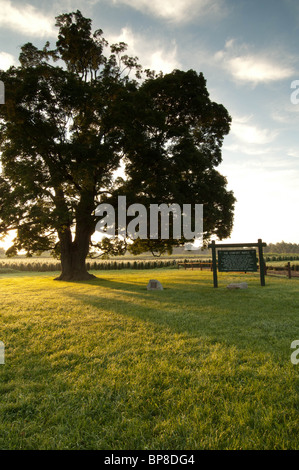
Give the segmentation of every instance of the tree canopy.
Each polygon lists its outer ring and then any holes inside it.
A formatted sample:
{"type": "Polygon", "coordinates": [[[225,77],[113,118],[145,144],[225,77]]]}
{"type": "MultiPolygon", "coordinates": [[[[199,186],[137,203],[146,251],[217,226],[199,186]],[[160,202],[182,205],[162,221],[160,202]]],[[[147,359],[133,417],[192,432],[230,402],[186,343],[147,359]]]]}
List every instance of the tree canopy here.
{"type": "Polygon", "coordinates": [[[80,11],[58,15],[56,22],[59,31],[55,49],[51,49],[48,41],[42,50],[29,43],[21,47],[20,65],[0,72],[0,78],[5,84],[5,105],[0,105],[0,140],[1,162],[0,187],[0,233],[5,236],[11,229],[18,232],[8,255],[23,249],[29,254],[50,250],[62,259],[62,272],[60,279],[68,280],[89,278],[85,265],[85,258],[95,249],[114,254],[123,252],[128,247],[134,253],[149,251],[161,253],[183,243],[184,239],[136,240],[128,246],[123,239],[105,240],[96,243],[92,241],[97,221],[95,209],[102,202],[116,203],[118,195],[126,195],[128,203],[139,202],[147,206],[152,203],[204,204],[204,238],[207,242],[213,234],[220,239],[228,237],[232,228],[235,197],[232,192],[227,190],[227,180],[215,169],[221,162],[221,149],[224,136],[229,132],[231,119],[224,106],[211,101],[203,74],[190,70],[186,71],[176,70],[166,75],[141,68],[137,58],[126,55],[127,45],[123,43],[109,45],[100,29],[93,33],[91,20],[83,17],[80,11]],[[124,171],[118,178],[114,175],[120,168],[124,171]]]}

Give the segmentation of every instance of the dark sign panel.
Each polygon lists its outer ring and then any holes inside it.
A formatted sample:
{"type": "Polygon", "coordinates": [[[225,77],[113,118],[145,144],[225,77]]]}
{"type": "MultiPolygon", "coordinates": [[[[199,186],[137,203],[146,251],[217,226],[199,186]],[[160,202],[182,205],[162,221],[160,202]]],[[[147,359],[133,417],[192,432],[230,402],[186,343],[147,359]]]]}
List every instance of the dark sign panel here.
{"type": "Polygon", "coordinates": [[[257,272],[257,259],[256,250],[218,250],[218,268],[219,272],[257,272]]]}

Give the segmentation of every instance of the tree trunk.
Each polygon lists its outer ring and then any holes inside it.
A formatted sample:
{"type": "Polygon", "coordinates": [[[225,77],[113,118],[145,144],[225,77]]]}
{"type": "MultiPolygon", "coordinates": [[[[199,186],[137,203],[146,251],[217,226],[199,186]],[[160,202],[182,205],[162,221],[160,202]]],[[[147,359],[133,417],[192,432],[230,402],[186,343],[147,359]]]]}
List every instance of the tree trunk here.
{"type": "Polygon", "coordinates": [[[62,273],[54,280],[71,281],[76,281],[89,280],[95,278],[95,275],[89,274],[86,268],[86,259],[89,248],[89,240],[90,236],[87,229],[83,227],[82,229],[77,230],[75,241],[72,241],[72,235],[70,229],[66,228],[60,235],[61,255],[62,273]]]}
{"type": "Polygon", "coordinates": [[[95,278],[95,276],[87,272],[85,258],[79,252],[75,250],[65,257],[61,257],[62,271],[59,277],[55,278],[55,280],[70,281],[76,281],[89,280],[95,278]]]}

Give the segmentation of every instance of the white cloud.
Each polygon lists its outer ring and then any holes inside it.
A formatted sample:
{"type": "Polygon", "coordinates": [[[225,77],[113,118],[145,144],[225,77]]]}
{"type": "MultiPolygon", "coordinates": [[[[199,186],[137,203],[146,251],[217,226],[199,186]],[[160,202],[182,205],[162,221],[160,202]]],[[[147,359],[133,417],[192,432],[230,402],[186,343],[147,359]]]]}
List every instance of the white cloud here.
{"type": "Polygon", "coordinates": [[[138,57],[140,62],[144,68],[148,68],[159,72],[168,73],[177,68],[180,68],[181,66],[177,59],[177,48],[175,42],[166,45],[158,40],[159,39],[149,41],[147,37],[135,33],[129,28],[123,28],[120,35],[116,36],[111,36],[107,35],[110,44],[120,42],[125,42],[128,46],[127,53],[138,57]]]}
{"type": "Polygon", "coordinates": [[[294,70],[292,66],[292,58],[280,51],[273,51],[269,50],[256,53],[251,51],[249,45],[236,45],[235,39],[231,39],[226,42],[224,49],[217,52],[214,56],[214,61],[231,74],[234,80],[238,82],[244,83],[248,82],[254,85],[261,83],[267,83],[284,79],[289,78],[294,74],[294,70]]]}
{"type": "Polygon", "coordinates": [[[288,101],[288,97],[284,98],[286,99],[280,101],[276,106],[274,106],[271,114],[271,118],[275,121],[282,124],[286,124],[290,127],[298,127],[299,121],[299,104],[295,105],[289,102],[288,101]]]}
{"type": "Polygon", "coordinates": [[[285,114],[284,109],[283,111],[279,110],[273,110],[271,114],[271,118],[275,121],[281,124],[288,124],[290,121],[290,115],[285,114]]]}
{"type": "MultiPolygon", "coordinates": [[[[223,149],[223,150],[227,152],[231,152],[238,155],[238,156],[243,155],[255,157],[263,156],[271,154],[271,152],[274,150],[270,147],[261,147],[257,145],[253,145],[249,146],[244,143],[235,143],[231,144],[224,144],[223,149]]],[[[244,165],[248,164],[248,159],[244,160],[244,165]]],[[[240,165],[240,163],[238,160],[238,165],[240,165]]]]}
{"type": "MultiPolygon", "coordinates": [[[[268,155],[273,155],[273,146],[271,145],[276,139],[280,132],[276,129],[261,128],[253,122],[254,116],[235,116],[232,120],[230,135],[228,137],[224,145],[223,150],[229,152],[240,155],[246,155],[254,157],[265,157],[268,155]]],[[[246,166],[248,162],[246,159],[246,166]]]]}
{"type": "Polygon", "coordinates": [[[252,144],[263,145],[268,144],[274,141],[278,134],[277,130],[261,129],[254,125],[248,124],[243,122],[233,121],[231,128],[231,134],[244,143],[248,144],[252,144]]]}
{"type": "Polygon", "coordinates": [[[0,52],[0,69],[5,70],[7,70],[10,66],[15,65],[16,65],[16,61],[14,57],[10,54],[5,52],[0,52]]]}
{"type": "Polygon", "coordinates": [[[54,27],[54,23],[55,21],[53,17],[45,15],[32,5],[26,3],[16,5],[11,0],[1,0],[0,9],[0,24],[1,28],[6,28],[22,34],[39,37],[57,36],[57,33],[54,27]]]}
{"type": "Polygon", "coordinates": [[[176,22],[175,23],[193,21],[195,16],[198,17],[205,18],[208,16],[213,16],[213,18],[224,13],[224,4],[223,0],[149,0],[113,0],[113,4],[124,4],[144,13],[150,14],[157,17],[176,22]]]}
{"type": "Polygon", "coordinates": [[[293,68],[281,66],[278,62],[272,62],[267,59],[268,58],[251,55],[248,56],[231,58],[228,63],[228,66],[234,78],[238,81],[249,81],[253,83],[266,82],[281,80],[289,77],[293,75],[293,68]]]}
{"type": "Polygon", "coordinates": [[[167,53],[161,49],[151,54],[150,59],[150,63],[149,68],[150,68],[157,71],[157,72],[161,71],[165,73],[170,73],[173,69],[178,68],[179,65],[175,58],[176,54],[176,48],[175,48],[169,53],[167,53]]]}
{"type": "Polygon", "coordinates": [[[294,158],[299,158],[299,149],[297,148],[290,148],[288,151],[287,155],[294,158]]]}

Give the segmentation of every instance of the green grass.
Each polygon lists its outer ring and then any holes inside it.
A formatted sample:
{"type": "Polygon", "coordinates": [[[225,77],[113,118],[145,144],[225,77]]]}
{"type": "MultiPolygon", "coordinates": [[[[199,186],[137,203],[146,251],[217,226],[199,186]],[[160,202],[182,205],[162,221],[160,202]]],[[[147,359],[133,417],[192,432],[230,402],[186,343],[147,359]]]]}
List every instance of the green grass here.
{"type": "Polygon", "coordinates": [[[69,283],[53,281],[54,273],[14,273],[0,275],[1,326],[0,339],[5,345],[5,365],[0,365],[0,449],[121,449],[180,450],[211,449],[298,449],[298,367],[290,362],[291,342],[299,337],[298,318],[299,296],[299,280],[266,278],[266,287],[260,287],[258,276],[219,274],[219,289],[212,288],[212,272],[165,269],[146,271],[125,270],[95,273],[99,278],[88,282],[69,283]],[[237,280],[248,281],[249,289],[232,291],[225,288],[228,283],[237,280]],[[162,291],[146,291],[148,279],[159,279],[166,288],[162,291]]]}

